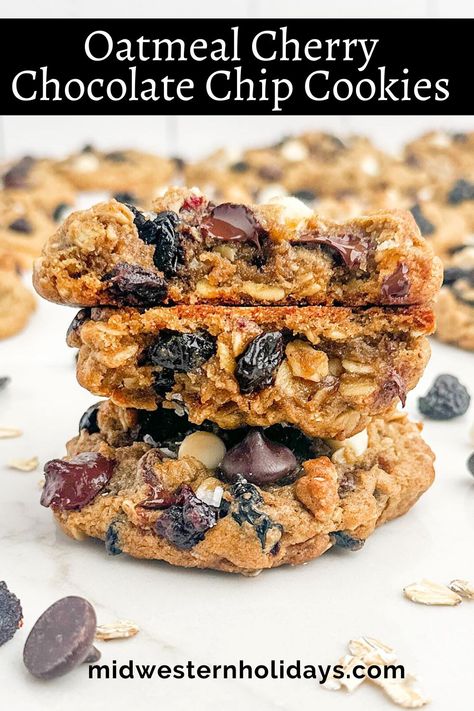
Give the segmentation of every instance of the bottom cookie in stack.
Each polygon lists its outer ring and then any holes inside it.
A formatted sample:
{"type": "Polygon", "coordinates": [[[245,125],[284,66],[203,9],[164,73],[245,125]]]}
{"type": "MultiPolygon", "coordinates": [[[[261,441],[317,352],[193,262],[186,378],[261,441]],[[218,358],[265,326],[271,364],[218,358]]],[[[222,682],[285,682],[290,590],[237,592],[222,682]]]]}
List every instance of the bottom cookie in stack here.
{"type": "Polygon", "coordinates": [[[210,423],[197,426],[168,409],[146,412],[118,407],[107,400],[90,408],[81,419],[80,434],[67,444],[68,457],[45,464],[46,481],[40,502],[50,507],[63,530],[77,540],[88,536],[104,540],[107,552],[114,555],[123,552],[138,558],[163,560],[178,566],[208,568],[251,575],[266,568],[307,562],[334,546],[358,551],[377,526],[406,512],[434,480],[433,454],[420,435],[421,426],[397,412],[383,419],[373,419],[366,430],[345,441],[311,439],[293,426],[275,425],[266,429],[246,428],[225,431],[210,423]]]}

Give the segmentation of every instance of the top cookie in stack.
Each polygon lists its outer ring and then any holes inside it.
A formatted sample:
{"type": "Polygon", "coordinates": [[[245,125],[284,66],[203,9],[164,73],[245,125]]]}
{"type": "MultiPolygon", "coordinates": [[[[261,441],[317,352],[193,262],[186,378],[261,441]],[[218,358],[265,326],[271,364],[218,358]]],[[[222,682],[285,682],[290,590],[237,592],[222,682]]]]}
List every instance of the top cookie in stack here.
{"type": "Polygon", "coordinates": [[[429,303],[438,291],[442,277],[442,265],[422,236],[412,216],[407,212],[384,210],[338,223],[318,216],[296,198],[276,199],[265,205],[215,204],[197,190],[171,189],[153,203],[153,212],[139,212],[135,207],[112,200],[70,215],[44,248],[43,256],[36,262],[34,280],[37,291],[45,298],[60,303],[87,307],[104,305],[146,307],[175,304],[209,303],[231,305],[341,305],[353,307],[373,305],[416,305],[429,303]]]}

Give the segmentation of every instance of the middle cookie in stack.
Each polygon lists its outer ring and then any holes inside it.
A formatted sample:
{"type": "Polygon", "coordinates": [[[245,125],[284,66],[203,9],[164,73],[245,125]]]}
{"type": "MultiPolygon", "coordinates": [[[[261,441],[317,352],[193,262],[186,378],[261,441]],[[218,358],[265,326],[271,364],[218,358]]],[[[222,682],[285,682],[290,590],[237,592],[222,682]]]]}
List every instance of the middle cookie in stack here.
{"type": "Polygon", "coordinates": [[[340,224],[319,218],[294,198],[259,206],[213,205],[197,191],[174,190],[155,202],[153,213],[143,213],[113,200],[69,217],[47,246],[35,269],[35,286],[45,298],[83,307],[69,328],[68,344],[79,348],[78,379],[89,391],[111,399],[82,420],[81,437],[69,443],[68,458],[47,464],[43,504],[51,506],[66,532],[105,538],[108,547],[177,564],[244,572],[311,559],[335,543],[357,549],[378,523],[405,512],[432,481],[432,456],[415,426],[393,412],[396,405],[419,380],[430,354],[426,337],[435,327],[430,303],[439,288],[442,270],[409,214],[383,211],[340,224]]]}

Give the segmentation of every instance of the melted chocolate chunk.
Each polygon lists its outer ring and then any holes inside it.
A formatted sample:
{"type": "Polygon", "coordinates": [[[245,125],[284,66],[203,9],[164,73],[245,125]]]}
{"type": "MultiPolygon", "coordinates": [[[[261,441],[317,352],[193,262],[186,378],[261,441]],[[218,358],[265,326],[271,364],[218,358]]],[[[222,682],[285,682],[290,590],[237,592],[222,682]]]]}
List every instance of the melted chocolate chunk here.
{"type": "Polygon", "coordinates": [[[47,462],[44,467],[46,482],[42,492],[40,503],[46,507],[50,506],[62,510],[79,510],[92,501],[106,485],[113,475],[115,462],[96,452],[86,452],[77,455],[68,461],[58,459],[47,462]]]}
{"type": "Polygon", "coordinates": [[[409,269],[407,264],[400,262],[395,270],[392,274],[385,277],[382,284],[381,291],[382,297],[389,303],[395,302],[398,299],[404,298],[409,294],[410,288],[410,282],[408,276],[409,269]]]}
{"type": "Polygon", "coordinates": [[[255,244],[260,251],[261,247],[260,240],[263,230],[251,210],[245,206],[240,204],[224,203],[215,207],[207,218],[203,221],[202,226],[203,231],[209,236],[223,241],[236,242],[251,242],[255,244]]]}
{"type": "Polygon", "coordinates": [[[368,258],[373,249],[371,239],[367,236],[359,236],[350,234],[340,235],[318,235],[310,232],[309,234],[300,236],[293,244],[317,245],[321,245],[329,248],[337,253],[342,260],[345,266],[351,269],[360,269],[366,272],[368,265],[368,258]]]}

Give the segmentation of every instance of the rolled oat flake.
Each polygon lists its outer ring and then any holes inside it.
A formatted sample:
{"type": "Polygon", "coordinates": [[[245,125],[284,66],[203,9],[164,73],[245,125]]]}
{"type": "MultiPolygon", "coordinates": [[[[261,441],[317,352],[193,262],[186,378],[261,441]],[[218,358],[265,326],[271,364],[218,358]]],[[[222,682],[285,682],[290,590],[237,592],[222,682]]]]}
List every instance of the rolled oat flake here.
{"type": "Polygon", "coordinates": [[[26,641],[23,654],[24,664],[31,674],[42,679],[52,679],[63,675],[69,672],[81,663],[98,658],[94,653],[93,642],[97,625],[95,612],[91,604],[85,599],[75,596],[68,596],[59,600],[49,607],[39,618],[33,627],[26,641]]]}

